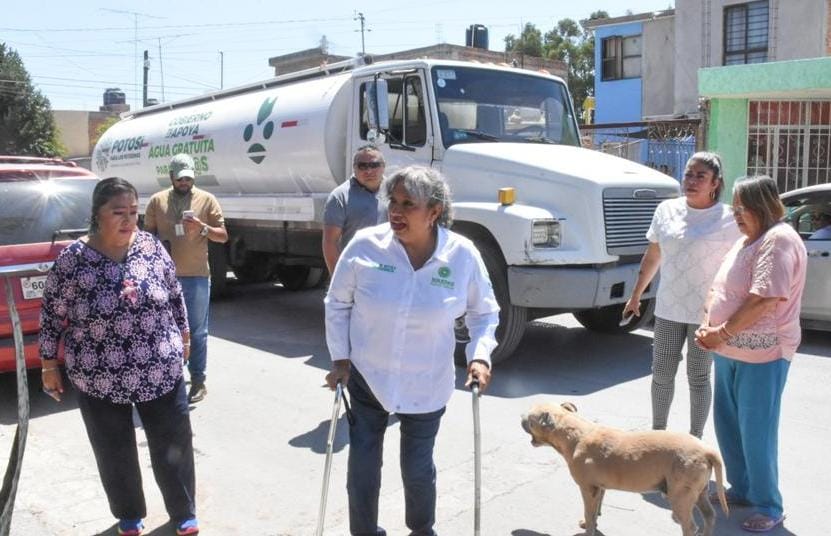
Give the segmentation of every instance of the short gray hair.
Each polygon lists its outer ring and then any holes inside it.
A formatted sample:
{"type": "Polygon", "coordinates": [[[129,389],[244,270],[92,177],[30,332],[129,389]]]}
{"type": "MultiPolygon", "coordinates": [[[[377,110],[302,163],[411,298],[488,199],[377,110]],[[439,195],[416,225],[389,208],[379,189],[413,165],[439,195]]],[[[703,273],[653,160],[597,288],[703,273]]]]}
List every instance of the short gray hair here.
{"type": "Polygon", "coordinates": [[[381,187],[384,197],[389,199],[395,187],[401,184],[408,195],[419,202],[426,201],[428,207],[441,206],[443,210],[436,221],[438,225],[448,228],[452,225],[452,199],[450,190],[444,177],[437,171],[427,167],[419,166],[409,166],[398,171],[384,180],[381,187]]]}
{"type": "Polygon", "coordinates": [[[782,220],[785,214],[785,208],[780,199],[776,181],[767,175],[744,177],[738,180],[733,187],[733,197],[748,211],[754,214],[765,231],[782,220]]]}
{"type": "Polygon", "coordinates": [[[362,153],[369,152],[373,152],[377,153],[380,157],[380,161],[385,163],[385,160],[383,154],[379,148],[375,145],[371,144],[366,144],[356,149],[353,155],[353,167],[357,164],[358,158],[362,153]]]}

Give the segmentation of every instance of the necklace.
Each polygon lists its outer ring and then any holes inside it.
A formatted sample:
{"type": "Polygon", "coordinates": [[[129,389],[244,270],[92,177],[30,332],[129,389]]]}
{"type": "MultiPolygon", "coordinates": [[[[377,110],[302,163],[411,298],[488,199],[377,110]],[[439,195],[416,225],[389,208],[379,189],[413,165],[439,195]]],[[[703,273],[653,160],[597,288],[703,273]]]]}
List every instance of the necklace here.
{"type": "Polygon", "coordinates": [[[115,262],[120,263],[124,261],[130,248],[131,247],[136,236],[134,231],[129,241],[126,245],[111,245],[103,243],[96,234],[91,235],[88,237],[87,244],[104,256],[115,262]]]}

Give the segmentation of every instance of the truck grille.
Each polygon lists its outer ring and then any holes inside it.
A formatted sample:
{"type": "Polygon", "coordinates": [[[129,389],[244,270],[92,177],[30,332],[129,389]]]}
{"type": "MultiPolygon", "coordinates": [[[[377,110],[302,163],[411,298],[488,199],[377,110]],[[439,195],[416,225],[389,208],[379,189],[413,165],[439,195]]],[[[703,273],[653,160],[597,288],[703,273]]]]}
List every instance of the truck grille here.
{"type": "Polygon", "coordinates": [[[655,210],[660,203],[667,199],[677,197],[677,190],[665,189],[612,188],[604,191],[603,197],[604,219],[607,253],[617,255],[643,254],[648,243],[645,235],[649,228],[655,210]]]}

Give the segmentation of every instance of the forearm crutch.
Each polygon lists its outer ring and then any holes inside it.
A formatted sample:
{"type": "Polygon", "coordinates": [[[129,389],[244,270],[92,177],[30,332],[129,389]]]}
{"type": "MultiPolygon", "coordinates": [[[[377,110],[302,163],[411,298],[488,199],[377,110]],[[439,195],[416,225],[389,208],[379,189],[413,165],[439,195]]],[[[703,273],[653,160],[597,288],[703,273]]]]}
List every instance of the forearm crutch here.
{"type": "Polygon", "coordinates": [[[480,390],[478,381],[474,381],[471,386],[472,392],[472,402],[474,437],[474,536],[480,536],[481,516],[481,433],[480,428],[479,405],[480,390]]]}

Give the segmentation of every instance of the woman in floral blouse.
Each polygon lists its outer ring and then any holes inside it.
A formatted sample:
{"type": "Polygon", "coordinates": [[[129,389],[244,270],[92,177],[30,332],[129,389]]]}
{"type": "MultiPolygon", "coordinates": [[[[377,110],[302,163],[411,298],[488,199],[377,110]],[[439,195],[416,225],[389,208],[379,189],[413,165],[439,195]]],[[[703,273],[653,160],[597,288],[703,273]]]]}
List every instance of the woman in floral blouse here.
{"type": "Polygon", "coordinates": [[[180,535],[198,533],[195,511],[195,483],[191,425],[182,371],[189,349],[189,332],[183,298],[173,263],[161,243],[151,235],[137,229],[137,191],[124,179],[114,177],[102,180],[94,190],[89,234],[66,247],[59,255],[47,279],[41,315],[40,347],[44,390],[59,400],[64,387],[57,365],[59,342],[63,338],[67,374],[79,393],[79,405],[113,516],[119,519],[118,534],[135,536],[141,534],[146,513],[131,407],[137,408],[145,431],[155,475],[169,515],[180,535]]]}

